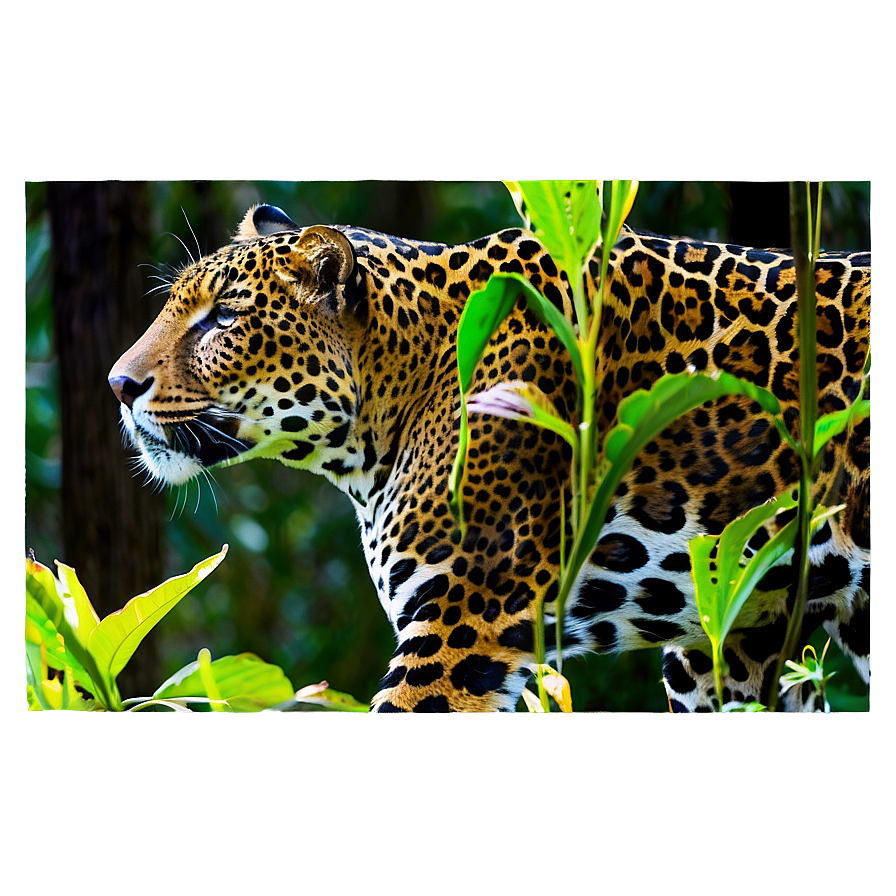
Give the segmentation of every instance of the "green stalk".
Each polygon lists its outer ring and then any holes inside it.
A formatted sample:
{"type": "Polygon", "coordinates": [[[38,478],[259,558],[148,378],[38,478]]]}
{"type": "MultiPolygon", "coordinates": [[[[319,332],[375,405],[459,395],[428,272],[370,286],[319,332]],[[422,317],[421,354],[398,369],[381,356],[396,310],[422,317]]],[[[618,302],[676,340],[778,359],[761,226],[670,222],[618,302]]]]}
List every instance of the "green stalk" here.
{"type": "Polygon", "coordinates": [[[814,456],[814,438],[818,409],[815,271],[815,263],[818,253],[822,183],[818,190],[815,234],[811,212],[810,184],[790,183],[791,231],[796,270],[800,377],[800,437],[798,454],[801,468],[798,502],[798,531],[794,552],[795,564],[797,568],[797,592],[783,646],[777,661],[773,687],[768,704],[770,711],[776,708],[778,697],[778,683],[786,661],[796,655],[808,594],[810,534],[813,478],[811,469],[814,456]]]}
{"type": "Polygon", "coordinates": [[[544,711],[550,713],[550,706],[547,693],[543,684],[543,667],[546,661],[544,611],[544,599],[539,597],[535,620],[536,661],[538,665],[536,677],[539,700],[544,711]]]}
{"type": "Polygon", "coordinates": [[[715,685],[718,702],[718,711],[722,713],[724,704],[724,693],[722,675],[723,651],[723,644],[713,644],[713,668],[715,685]]]}

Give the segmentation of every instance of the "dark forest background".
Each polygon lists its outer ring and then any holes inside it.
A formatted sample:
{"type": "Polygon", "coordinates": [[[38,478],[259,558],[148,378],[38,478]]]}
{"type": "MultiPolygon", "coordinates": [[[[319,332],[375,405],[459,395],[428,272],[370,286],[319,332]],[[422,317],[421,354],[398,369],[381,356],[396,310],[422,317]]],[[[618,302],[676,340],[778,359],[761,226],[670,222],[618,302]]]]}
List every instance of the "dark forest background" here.
{"type": "MultiPolygon", "coordinates": [[[[367,573],[354,514],[347,498],[321,479],[262,459],[215,472],[214,498],[206,482],[156,493],[134,477],[120,434],[117,404],[105,380],[112,363],[145,329],[164,303],[154,267],[178,266],[227,242],[248,206],[259,201],[278,205],[300,224],[353,224],[402,236],[449,243],[464,242],[519,222],[508,193],[500,183],[381,182],[150,182],[31,183],[26,185],[26,546],[45,564],[57,559],[74,566],[101,616],[119,608],[130,598],[230,544],[226,561],[151,633],[119,679],[123,696],[145,695],[207,646],[215,657],[249,650],[282,667],[296,688],[324,679],[364,701],[372,697],[395,642],[367,573]]],[[[786,183],[651,182],[642,184],[628,223],[659,233],[765,247],[786,247],[790,241],[786,183]]],[[[577,710],[666,710],[659,650],[590,658],[565,663],[577,710]]],[[[870,185],[864,182],[826,184],[821,246],[828,249],[870,249],[869,217],[870,185]]],[[[847,667],[830,686],[834,709],[867,709],[867,691],[847,667]]]]}

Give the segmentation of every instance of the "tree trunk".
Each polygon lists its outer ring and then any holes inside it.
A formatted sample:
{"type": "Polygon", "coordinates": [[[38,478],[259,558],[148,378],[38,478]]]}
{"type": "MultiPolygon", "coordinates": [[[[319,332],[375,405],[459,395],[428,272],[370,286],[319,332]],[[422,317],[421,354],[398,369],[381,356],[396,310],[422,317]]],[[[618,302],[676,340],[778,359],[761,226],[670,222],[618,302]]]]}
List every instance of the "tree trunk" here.
{"type": "MultiPolygon", "coordinates": [[[[101,618],[124,605],[132,597],[163,581],[162,539],[163,497],[141,486],[141,478],[135,478],[122,443],[117,404],[106,380],[114,360],[142,333],[153,317],[154,304],[144,297],[146,280],[139,273],[138,264],[147,260],[149,215],[145,183],[99,182],[95,183],[55,183],[48,185],[48,205],[51,221],[54,320],[61,390],[62,473],[61,494],[64,549],[59,559],[74,567],[101,618]]],[[[145,695],[160,683],[154,632],[143,642],[118,680],[123,697],[145,695]]]]}

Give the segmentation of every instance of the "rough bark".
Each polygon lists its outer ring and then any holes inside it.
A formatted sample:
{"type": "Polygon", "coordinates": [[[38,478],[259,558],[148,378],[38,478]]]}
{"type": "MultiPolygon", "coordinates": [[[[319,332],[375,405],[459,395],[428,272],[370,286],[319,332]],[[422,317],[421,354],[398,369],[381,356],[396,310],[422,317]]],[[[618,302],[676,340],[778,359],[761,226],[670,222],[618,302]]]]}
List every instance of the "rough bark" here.
{"type": "MultiPolygon", "coordinates": [[[[117,404],[107,383],[107,373],[118,356],[138,337],[152,319],[155,305],[144,297],[146,280],[137,268],[148,256],[148,197],[145,183],[96,182],[92,183],[55,183],[48,186],[48,206],[51,218],[54,320],[61,392],[63,549],[59,558],[74,568],[101,617],[121,607],[129,598],[163,581],[162,532],[164,498],[141,485],[142,477],[135,477],[122,443],[117,404]]],[[[154,632],[143,642],[118,681],[123,696],[147,694],[160,683],[154,632]]]]}

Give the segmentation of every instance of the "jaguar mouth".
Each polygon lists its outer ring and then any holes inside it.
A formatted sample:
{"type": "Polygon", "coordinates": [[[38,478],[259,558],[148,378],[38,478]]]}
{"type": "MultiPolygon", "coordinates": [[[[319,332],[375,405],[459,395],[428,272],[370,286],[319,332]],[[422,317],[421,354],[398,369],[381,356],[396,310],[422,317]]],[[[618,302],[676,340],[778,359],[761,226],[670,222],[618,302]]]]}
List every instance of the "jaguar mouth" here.
{"type": "Polygon", "coordinates": [[[199,414],[190,420],[164,426],[169,441],[169,445],[184,454],[201,462],[203,466],[209,467],[235,457],[252,447],[251,443],[238,438],[239,418],[213,408],[199,414]]]}
{"type": "Polygon", "coordinates": [[[139,452],[143,467],[154,477],[172,485],[181,484],[200,474],[203,469],[233,459],[254,446],[238,436],[240,417],[211,407],[188,420],[154,426],[152,431],[142,426],[129,409],[122,405],[122,422],[139,452]]]}

